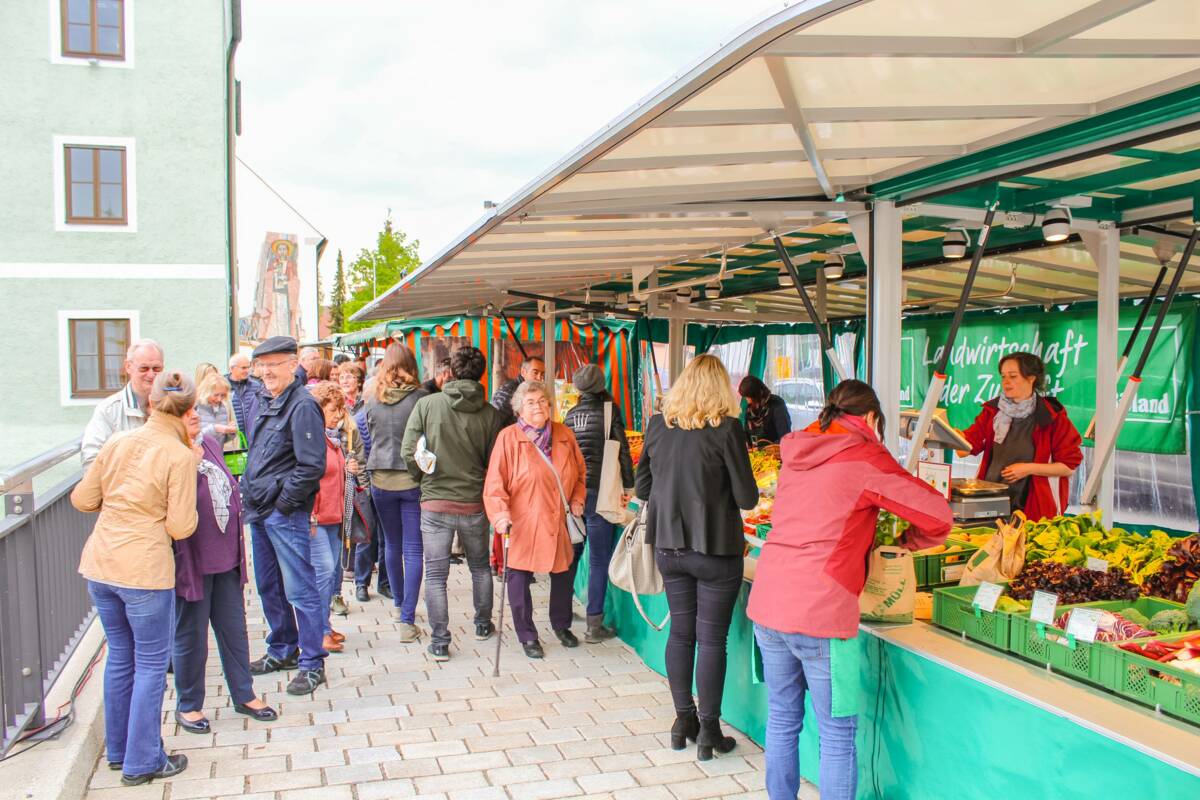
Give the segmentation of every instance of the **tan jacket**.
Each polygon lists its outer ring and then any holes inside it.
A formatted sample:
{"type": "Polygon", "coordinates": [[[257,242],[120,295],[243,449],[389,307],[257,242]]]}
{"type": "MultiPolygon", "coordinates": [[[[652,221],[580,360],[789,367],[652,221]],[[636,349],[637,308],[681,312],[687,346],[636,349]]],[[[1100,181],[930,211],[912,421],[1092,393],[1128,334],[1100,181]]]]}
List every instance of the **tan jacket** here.
{"type": "Polygon", "coordinates": [[[99,518],[84,547],[79,568],[80,575],[94,581],[141,589],[171,589],[176,585],[172,540],[191,537],[198,523],[196,504],[197,462],[187,443],[188,439],[182,419],[162,413],[152,414],[142,428],[110,437],[71,495],[72,504],[81,512],[99,512],[99,518]]]}
{"type": "MultiPolygon", "coordinates": [[[[558,486],[548,466],[526,434],[515,424],[501,430],[494,446],[483,491],[483,502],[490,521],[494,524],[506,519],[512,521],[508,558],[510,568],[540,572],[562,572],[571,565],[574,553],[566,528],[565,514],[558,486]]],[[[563,424],[552,422],[551,459],[569,503],[583,505],[586,496],[584,459],[572,431],[563,424]]]]}

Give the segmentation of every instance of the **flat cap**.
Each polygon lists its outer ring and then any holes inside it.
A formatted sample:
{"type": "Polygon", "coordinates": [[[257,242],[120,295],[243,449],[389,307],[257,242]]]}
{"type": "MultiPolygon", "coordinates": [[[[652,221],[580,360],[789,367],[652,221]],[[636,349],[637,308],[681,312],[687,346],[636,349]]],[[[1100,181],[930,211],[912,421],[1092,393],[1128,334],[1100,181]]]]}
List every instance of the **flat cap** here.
{"type": "Polygon", "coordinates": [[[271,354],[277,354],[281,353],[294,355],[298,353],[298,344],[295,338],[288,336],[274,336],[265,340],[253,350],[252,357],[257,358],[271,354]]]}

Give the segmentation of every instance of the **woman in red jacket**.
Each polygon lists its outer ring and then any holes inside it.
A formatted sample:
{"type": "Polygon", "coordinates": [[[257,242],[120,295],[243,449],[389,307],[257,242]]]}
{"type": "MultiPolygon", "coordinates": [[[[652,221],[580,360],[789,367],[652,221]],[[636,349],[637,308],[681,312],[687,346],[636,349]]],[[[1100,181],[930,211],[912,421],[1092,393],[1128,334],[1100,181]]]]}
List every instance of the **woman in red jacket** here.
{"type": "Polygon", "coordinates": [[[973,445],[970,453],[959,451],[960,456],[984,453],[977,476],[981,479],[1008,484],[1012,509],[1021,509],[1030,520],[1058,516],[1066,510],[1069,496],[1069,479],[1082,460],[1081,438],[1059,401],[1045,396],[1045,365],[1038,356],[1026,351],[1006,355],[999,364],[1002,395],[985,404],[974,422],[962,435],[973,445]]]}
{"type": "Polygon", "coordinates": [[[852,697],[857,676],[830,669],[842,648],[858,648],[859,596],[866,581],[868,555],[873,546],[878,512],[883,508],[912,523],[903,543],[913,550],[940,544],[953,525],[948,502],[932,488],[905,472],[881,442],[885,419],[874,391],[862,381],[846,380],[833,389],[817,421],[803,431],[790,433],[781,440],[781,467],[770,535],[761,553],[747,609],[763,659],[769,710],[766,735],[766,787],[770,798],[796,798],[799,787],[798,737],[803,725],[805,694],[811,692],[820,738],[819,786],[822,800],[854,799],[857,776],[854,713],[834,702],[834,697],[852,697]]]}

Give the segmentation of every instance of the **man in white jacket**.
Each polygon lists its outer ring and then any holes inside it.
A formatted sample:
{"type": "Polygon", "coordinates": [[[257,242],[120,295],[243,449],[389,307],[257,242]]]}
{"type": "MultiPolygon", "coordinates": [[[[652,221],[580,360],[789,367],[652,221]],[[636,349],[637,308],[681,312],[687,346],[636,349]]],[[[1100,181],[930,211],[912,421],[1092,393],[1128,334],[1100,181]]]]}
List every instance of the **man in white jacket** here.
{"type": "Polygon", "coordinates": [[[145,422],[148,398],[154,380],[164,367],[164,351],[158,343],[150,339],[142,339],[133,343],[127,351],[123,367],[128,379],[123,389],[103,400],[96,407],[82,437],[81,458],[85,471],[96,457],[104,444],[113,434],[138,428],[145,422]]]}

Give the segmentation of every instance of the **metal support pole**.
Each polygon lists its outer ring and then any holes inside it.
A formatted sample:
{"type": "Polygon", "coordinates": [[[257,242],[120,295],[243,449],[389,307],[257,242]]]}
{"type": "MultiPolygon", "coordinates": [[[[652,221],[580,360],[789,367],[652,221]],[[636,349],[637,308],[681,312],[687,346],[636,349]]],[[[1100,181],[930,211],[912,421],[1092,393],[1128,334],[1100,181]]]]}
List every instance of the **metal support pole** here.
{"type": "MultiPolygon", "coordinates": [[[[1116,411],[1113,400],[1116,395],[1120,370],[1116,369],[1119,313],[1120,234],[1118,229],[1112,228],[1094,233],[1084,232],[1085,239],[1093,239],[1098,277],[1097,305],[1096,378],[1096,412],[1093,422],[1099,430],[1106,431],[1113,427],[1116,411]]],[[[1104,514],[1103,523],[1107,529],[1112,525],[1115,465],[1110,461],[1101,472],[1097,501],[1104,514]]],[[[1136,331],[1130,341],[1136,338],[1136,331]]]]}
{"type": "Polygon", "coordinates": [[[1110,431],[1102,431],[1103,439],[1096,442],[1091,472],[1080,498],[1081,505],[1088,509],[1094,509],[1101,478],[1115,449],[1117,440],[1139,388],[1142,372],[1148,360],[1167,314],[1181,282],[1200,236],[1200,227],[1196,227],[1188,240],[1179,263],[1142,350],[1141,354],[1121,396],[1117,409],[1114,423],[1110,431]]]}
{"type": "MultiPolygon", "coordinates": [[[[946,380],[946,370],[950,357],[985,249],[998,204],[994,203],[987,209],[968,271],[965,277],[960,296],[940,357],[937,362],[911,442],[911,448],[905,467],[911,472],[915,471],[946,380]]],[[[888,338],[881,336],[876,338],[876,342],[887,342],[888,338]]],[[[897,354],[894,367],[898,375],[899,359],[897,354]]],[[[899,339],[898,323],[895,339],[899,339]]],[[[897,286],[899,286],[899,276],[897,272],[897,286]]],[[[885,405],[885,413],[890,410],[885,405]]]]}
{"type": "Polygon", "coordinates": [[[900,408],[900,356],[903,252],[901,215],[893,202],[881,201],[874,205],[869,232],[870,286],[873,313],[869,322],[871,349],[867,357],[871,365],[871,384],[879,398],[885,418],[892,424],[887,425],[884,443],[892,453],[899,455],[898,421],[900,408]]]}
{"type": "Polygon", "coordinates": [[[823,324],[823,319],[817,312],[806,290],[802,284],[797,270],[779,236],[774,234],[773,239],[776,250],[780,257],[782,262],[792,278],[795,287],[804,305],[807,315],[814,326],[820,339],[822,348],[841,381],[853,378],[853,373],[842,363],[836,351],[828,331],[823,324]]]}
{"type": "Polygon", "coordinates": [[[543,359],[545,366],[545,383],[550,396],[551,411],[552,417],[556,419],[555,410],[556,346],[555,348],[557,318],[555,312],[555,305],[551,302],[539,301],[538,306],[538,312],[543,322],[543,338],[544,348],[543,359]]]}
{"type": "Polygon", "coordinates": [[[684,367],[684,352],[687,322],[680,318],[673,317],[668,320],[668,370],[670,385],[674,386],[684,367]]]}

